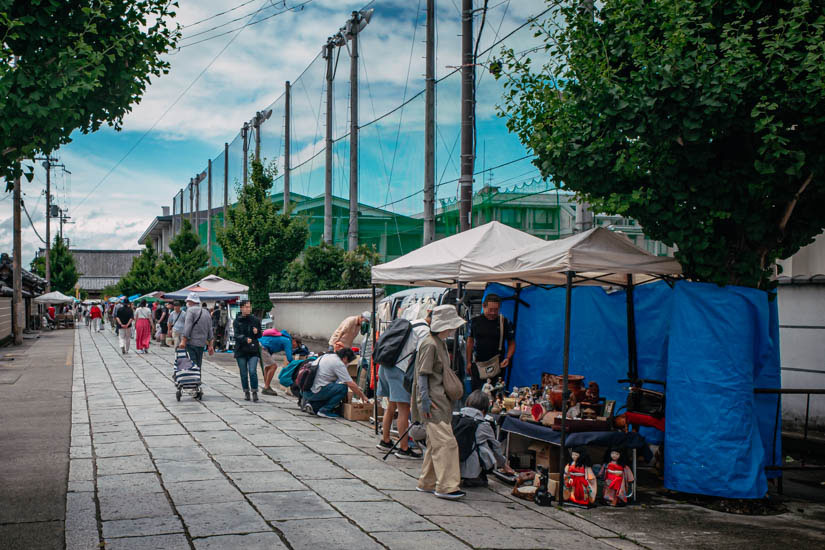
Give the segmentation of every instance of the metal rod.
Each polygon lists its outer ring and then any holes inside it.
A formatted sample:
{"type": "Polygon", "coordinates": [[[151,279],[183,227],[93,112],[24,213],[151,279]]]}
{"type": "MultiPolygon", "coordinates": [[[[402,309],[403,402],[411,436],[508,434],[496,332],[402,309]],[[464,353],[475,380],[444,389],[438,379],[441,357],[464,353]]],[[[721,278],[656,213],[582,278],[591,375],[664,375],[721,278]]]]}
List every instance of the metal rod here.
{"type": "Polygon", "coordinates": [[[291,125],[291,88],[290,81],[286,81],[285,86],[285,102],[284,155],[284,177],[283,200],[283,211],[285,214],[289,212],[290,198],[290,166],[291,144],[290,123],[291,125]]]}
{"type": "Polygon", "coordinates": [[[193,222],[194,197],[194,178],[190,178],[189,187],[189,212],[188,219],[190,223],[190,227],[193,222]]]}
{"type": "MultiPolygon", "coordinates": [[[[566,448],[565,443],[566,436],[565,429],[566,417],[569,394],[568,384],[570,345],[571,323],[571,308],[573,279],[574,273],[569,270],[566,274],[566,280],[565,323],[564,333],[562,395],[562,412],[560,424],[560,466],[563,475],[566,456],[565,455],[566,448]]],[[[557,502],[561,503],[562,499],[562,494],[563,476],[558,486],[557,502]]]]}
{"type": "Polygon", "coordinates": [[[359,233],[358,208],[358,84],[358,38],[359,12],[352,11],[352,24],[353,32],[351,36],[350,93],[350,165],[348,250],[354,250],[358,247],[359,233]]]}
{"type": "Polygon", "coordinates": [[[209,266],[213,264],[212,230],[211,219],[212,221],[212,159],[208,160],[207,175],[208,181],[207,212],[206,220],[207,224],[207,246],[209,254],[209,266]]]}
{"type": "MultiPolygon", "coordinates": [[[[225,229],[227,222],[228,199],[228,195],[229,151],[229,144],[225,141],[224,152],[224,184],[223,188],[224,192],[223,199],[223,226],[225,229]]],[[[224,263],[225,265],[225,258],[224,263]]]]}
{"type": "Polygon", "coordinates": [[[426,27],[426,62],[425,85],[425,169],[423,246],[433,242],[435,235],[435,214],[434,210],[435,192],[435,91],[434,17],[435,7],[435,0],[427,0],[426,27]]]}
{"type": "Polygon", "coordinates": [[[472,209],[472,194],[474,163],[474,112],[475,108],[474,97],[474,76],[473,31],[473,0],[462,0],[462,62],[461,73],[462,77],[461,98],[461,141],[459,215],[459,229],[462,233],[470,228],[470,220],[472,209]]]}
{"type": "Polygon", "coordinates": [[[806,400],[806,409],[804,429],[803,441],[807,441],[808,431],[809,416],[810,404],[810,394],[808,394],[806,400]]]}
{"type": "Polygon", "coordinates": [[[333,113],[333,77],[332,58],[333,46],[330,38],[325,46],[327,66],[326,69],[326,129],[325,152],[325,177],[324,212],[323,241],[329,244],[333,243],[332,197],[333,141],[332,137],[333,133],[332,125],[333,113]]]}
{"type": "Polygon", "coordinates": [[[243,186],[247,186],[248,176],[248,134],[249,126],[248,122],[244,122],[241,132],[243,143],[243,165],[242,170],[243,186]]]}
{"type": "Polygon", "coordinates": [[[638,377],[637,347],[635,319],[634,291],[633,278],[632,273],[627,275],[626,298],[627,323],[628,359],[628,378],[634,382],[638,377]]]}
{"type": "Polygon", "coordinates": [[[637,449],[633,447],[632,451],[633,469],[633,474],[634,478],[633,483],[633,502],[635,503],[637,500],[637,449]]]}
{"type": "MultiPolygon", "coordinates": [[[[518,316],[521,302],[520,297],[522,289],[520,282],[516,285],[515,300],[513,319],[513,326],[517,336],[518,330],[518,316]]],[[[506,388],[510,388],[511,376],[513,369],[512,361],[511,364],[507,366],[506,380],[506,388]]]]}
{"type": "MultiPolygon", "coordinates": [[[[377,338],[376,298],[376,284],[372,285],[372,314],[370,325],[371,325],[370,329],[372,337],[371,350],[374,351],[377,338]]],[[[375,374],[377,367],[373,361],[371,352],[370,361],[370,384],[371,390],[375,385],[375,374]]],[[[378,397],[374,396],[374,412],[373,416],[375,420],[374,424],[375,428],[375,434],[378,435],[378,397]]],[[[410,366],[413,368],[416,366],[412,365],[410,366]]]]}

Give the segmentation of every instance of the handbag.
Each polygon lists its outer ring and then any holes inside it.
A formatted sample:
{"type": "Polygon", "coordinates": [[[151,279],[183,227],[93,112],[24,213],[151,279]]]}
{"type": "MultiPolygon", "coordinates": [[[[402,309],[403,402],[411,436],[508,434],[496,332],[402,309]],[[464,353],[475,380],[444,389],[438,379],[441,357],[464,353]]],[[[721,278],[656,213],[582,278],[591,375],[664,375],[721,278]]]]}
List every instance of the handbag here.
{"type": "Polygon", "coordinates": [[[477,361],[476,364],[480,379],[491,379],[497,377],[501,372],[500,355],[503,350],[504,328],[504,320],[503,316],[499,315],[499,342],[497,352],[493,358],[485,361],[477,361]]]}
{"type": "Polygon", "coordinates": [[[456,401],[462,397],[464,393],[464,387],[457,375],[449,365],[446,365],[443,370],[443,384],[446,396],[453,402],[456,401]]]}

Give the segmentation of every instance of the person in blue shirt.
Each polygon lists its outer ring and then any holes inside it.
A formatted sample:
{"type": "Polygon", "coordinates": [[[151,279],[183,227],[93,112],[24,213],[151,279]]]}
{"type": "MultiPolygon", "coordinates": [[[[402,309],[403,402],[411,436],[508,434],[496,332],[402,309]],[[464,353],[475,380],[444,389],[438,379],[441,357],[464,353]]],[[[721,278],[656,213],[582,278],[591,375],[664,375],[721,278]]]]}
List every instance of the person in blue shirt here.
{"type": "Polygon", "coordinates": [[[293,352],[292,339],[288,333],[282,331],[282,336],[263,336],[258,340],[262,348],[262,353],[264,377],[264,386],[262,393],[266,395],[276,395],[276,393],[271,387],[271,382],[277,370],[278,366],[273,357],[267,357],[279,352],[284,352],[287,360],[286,365],[293,361],[293,352]]]}

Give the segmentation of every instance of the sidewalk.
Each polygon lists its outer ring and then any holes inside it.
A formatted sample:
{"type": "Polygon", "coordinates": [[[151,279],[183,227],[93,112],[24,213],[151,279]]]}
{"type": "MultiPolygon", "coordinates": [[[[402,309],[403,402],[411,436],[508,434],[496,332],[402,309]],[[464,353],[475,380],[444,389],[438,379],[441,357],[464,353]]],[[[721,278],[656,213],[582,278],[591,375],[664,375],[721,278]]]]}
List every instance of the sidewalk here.
{"type": "Polygon", "coordinates": [[[0,542],[0,547],[8,549],[62,548],[65,510],[65,501],[69,460],[69,447],[72,371],[72,348],[75,336],[75,330],[43,332],[40,339],[25,339],[23,346],[3,348],[0,353],[6,360],[0,361],[0,542]]]}
{"type": "Polygon", "coordinates": [[[659,499],[645,506],[587,511],[538,507],[510,496],[508,487],[494,483],[489,489],[472,489],[463,502],[448,502],[414,490],[421,461],[380,460],[373,429],[366,424],[308,416],[298,410],[293,398],[261,396],[261,403],[244,402],[236,370],[206,361],[204,367],[204,402],[185,396],[177,402],[171,378],[172,349],[153,347],[149,355],[121,355],[112,332],[93,334],[80,329],[76,334],[72,413],[71,465],[66,508],[66,548],[137,549],[291,548],[295,549],[344,548],[351,550],[436,548],[443,550],[475,548],[526,549],[742,548],[772,548],[778,540],[819,545],[825,542],[822,519],[825,507],[808,506],[803,513],[769,517],[742,518],[659,499]]]}

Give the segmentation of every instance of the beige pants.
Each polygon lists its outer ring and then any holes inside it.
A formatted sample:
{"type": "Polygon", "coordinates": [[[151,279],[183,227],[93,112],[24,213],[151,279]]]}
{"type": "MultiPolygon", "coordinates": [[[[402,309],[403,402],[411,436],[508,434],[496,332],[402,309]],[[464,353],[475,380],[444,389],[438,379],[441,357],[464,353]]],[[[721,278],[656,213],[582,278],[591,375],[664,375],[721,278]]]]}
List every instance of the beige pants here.
{"type": "Polygon", "coordinates": [[[450,424],[446,422],[427,422],[425,426],[426,432],[426,450],[424,454],[422,468],[418,483],[418,487],[425,490],[434,490],[439,493],[450,493],[459,490],[460,479],[459,449],[450,424]]]}
{"type": "Polygon", "coordinates": [[[120,347],[125,349],[128,353],[130,347],[131,339],[131,328],[125,329],[121,327],[118,333],[120,347]]]}
{"type": "Polygon", "coordinates": [[[172,337],[173,345],[176,349],[180,344],[182,339],[182,333],[172,330],[172,337]]]}

